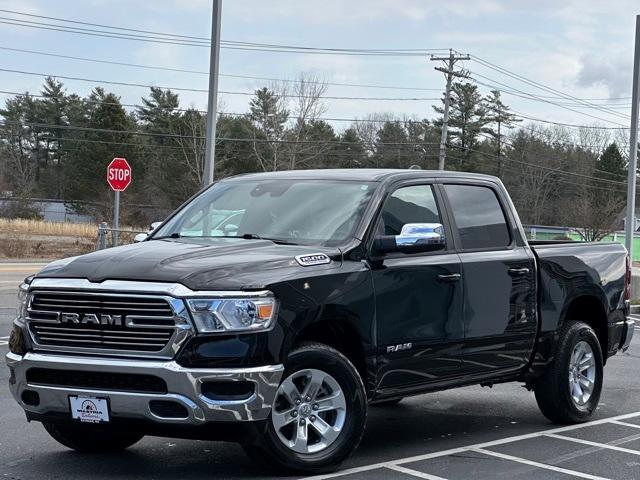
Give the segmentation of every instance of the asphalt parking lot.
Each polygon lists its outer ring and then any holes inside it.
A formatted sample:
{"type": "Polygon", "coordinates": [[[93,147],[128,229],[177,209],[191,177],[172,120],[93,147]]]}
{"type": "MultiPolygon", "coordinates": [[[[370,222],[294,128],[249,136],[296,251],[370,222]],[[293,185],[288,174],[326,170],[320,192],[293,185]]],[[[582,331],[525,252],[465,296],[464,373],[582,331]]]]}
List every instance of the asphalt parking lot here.
{"type": "MultiPolygon", "coordinates": [[[[342,478],[346,480],[409,479],[547,479],[576,478],[599,479],[640,479],[640,328],[636,328],[636,334],[629,352],[610,359],[605,371],[605,384],[600,406],[591,423],[574,426],[551,425],[539,412],[532,394],[516,384],[497,385],[493,388],[470,387],[407,399],[397,406],[372,408],[363,442],[353,458],[346,463],[342,471],[315,478],[342,478]]],[[[239,446],[231,444],[156,438],[146,438],[123,454],[81,455],[66,449],[50,439],[38,423],[27,423],[21,410],[10,396],[7,386],[8,369],[0,368],[0,478],[17,479],[151,478],[155,479],[196,478],[244,479],[273,478],[247,460],[239,446]]],[[[7,352],[6,341],[14,309],[15,289],[20,280],[39,267],[33,264],[12,265],[0,263],[0,356],[7,352]]]]}

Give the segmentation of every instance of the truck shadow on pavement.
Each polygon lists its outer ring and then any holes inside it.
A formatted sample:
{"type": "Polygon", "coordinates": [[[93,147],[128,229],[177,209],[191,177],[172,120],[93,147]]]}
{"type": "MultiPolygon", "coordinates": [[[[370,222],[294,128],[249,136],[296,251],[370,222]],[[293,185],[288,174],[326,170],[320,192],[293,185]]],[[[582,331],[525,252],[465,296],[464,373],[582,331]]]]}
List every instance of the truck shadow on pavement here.
{"type": "MultiPolygon", "coordinates": [[[[342,468],[365,465],[507,437],[550,427],[549,423],[539,412],[532,395],[516,385],[501,385],[491,390],[472,387],[406,399],[397,406],[371,408],[366,431],[359,450],[342,468]]],[[[43,453],[34,452],[24,464],[15,466],[16,470],[33,478],[122,478],[186,479],[193,478],[269,478],[274,474],[251,462],[237,444],[148,437],[127,451],[117,454],[79,454],[47,441],[56,450],[43,453]]],[[[41,435],[46,435],[42,428],[41,435]]]]}

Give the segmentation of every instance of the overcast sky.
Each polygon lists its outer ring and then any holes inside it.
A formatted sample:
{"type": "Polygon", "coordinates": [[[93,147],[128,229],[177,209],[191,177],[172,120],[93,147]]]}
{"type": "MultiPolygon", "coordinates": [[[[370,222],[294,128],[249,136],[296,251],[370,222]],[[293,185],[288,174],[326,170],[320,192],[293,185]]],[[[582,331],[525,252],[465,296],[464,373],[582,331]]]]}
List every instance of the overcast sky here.
{"type": "MultiPolygon", "coordinates": [[[[229,40],[318,47],[395,49],[448,48],[471,54],[576,97],[610,99],[594,101],[627,115],[630,101],[635,14],[640,14],[639,0],[476,0],[321,0],[223,0],[222,39],[229,40]]],[[[312,72],[332,82],[338,82],[443,89],[444,79],[427,57],[340,56],[239,51],[222,49],[220,73],[294,79],[301,72],[312,72]]],[[[211,6],[207,0],[0,0],[0,8],[11,10],[124,27],[206,37],[210,34],[211,6]]],[[[0,47],[25,49],[51,53],[199,71],[208,71],[208,49],[204,47],[169,45],[87,36],[0,24],[0,47]]],[[[207,76],[203,74],[170,72],[85,62],[0,50],[0,68],[58,75],[166,86],[207,89],[207,76]]],[[[398,101],[328,100],[326,116],[354,118],[375,112],[390,112],[400,115],[432,118],[432,101],[398,101]]],[[[585,124],[604,123],[589,116],[544,103],[523,99],[504,93],[504,101],[518,112],[555,121],[585,124]]],[[[361,97],[438,97],[441,92],[331,86],[327,95],[361,97]]],[[[1,91],[39,91],[43,77],[0,72],[1,91]]],[[[463,65],[472,72],[502,83],[526,93],[549,94],[470,61],[463,65]]],[[[220,90],[250,92],[265,82],[220,77],[220,90]]],[[[118,94],[125,103],[138,103],[147,89],[105,84],[105,88],[118,94]]],[[[221,99],[224,110],[231,112],[246,112],[249,96],[224,94],[221,99]]],[[[206,93],[180,92],[183,104],[206,108],[206,93]]],[[[94,84],[64,79],[69,92],[87,94],[94,84]]],[[[599,110],[583,109],[586,113],[619,124],[628,124],[628,120],[599,110]]],[[[0,21],[21,16],[0,11],[0,21]]],[[[21,17],[25,20],[49,22],[35,18],[21,17]]]]}

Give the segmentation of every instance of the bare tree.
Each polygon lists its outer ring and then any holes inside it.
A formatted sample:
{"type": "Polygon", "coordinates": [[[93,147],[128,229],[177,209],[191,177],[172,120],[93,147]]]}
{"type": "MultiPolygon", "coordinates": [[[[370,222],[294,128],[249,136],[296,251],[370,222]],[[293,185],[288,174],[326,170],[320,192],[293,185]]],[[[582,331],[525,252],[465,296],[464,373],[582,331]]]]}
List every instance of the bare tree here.
{"type": "MultiPolygon", "coordinates": [[[[175,143],[180,147],[177,154],[181,157],[182,163],[186,168],[189,181],[188,185],[202,185],[204,163],[206,124],[206,117],[195,109],[191,108],[183,113],[176,121],[171,122],[170,127],[171,133],[175,135],[175,143]]],[[[193,187],[189,187],[189,195],[193,187]]]]}
{"type": "Polygon", "coordinates": [[[34,141],[34,133],[30,128],[15,124],[5,124],[2,128],[2,137],[6,140],[3,140],[0,149],[0,153],[3,166],[4,175],[11,178],[11,182],[16,192],[20,195],[27,195],[33,188],[37,170],[37,155],[34,154],[34,145],[37,144],[37,135],[34,141]]]}
{"type": "Polygon", "coordinates": [[[378,139],[378,133],[385,123],[395,120],[394,114],[388,112],[386,113],[378,113],[368,114],[360,120],[356,120],[352,125],[361,141],[367,153],[371,158],[376,152],[376,147],[378,139]]]}
{"type": "Polygon", "coordinates": [[[600,187],[586,185],[571,203],[568,213],[569,218],[567,223],[576,227],[575,230],[583,241],[600,241],[614,230],[615,222],[618,215],[625,203],[624,197],[613,192],[607,192],[604,188],[600,187]]]}
{"type": "Polygon", "coordinates": [[[311,142],[307,135],[310,128],[310,124],[320,118],[326,111],[326,105],[321,101],[328,88],[326,81],[315,74],[309,73],[302,73],[291,90],[293,100],[292,114],[293,124],[288,135],[290,139],[289,148],[289,168],[293,170],[300,164],[305,164],[325,153],[330,145],[319,142],[311,142]]]}

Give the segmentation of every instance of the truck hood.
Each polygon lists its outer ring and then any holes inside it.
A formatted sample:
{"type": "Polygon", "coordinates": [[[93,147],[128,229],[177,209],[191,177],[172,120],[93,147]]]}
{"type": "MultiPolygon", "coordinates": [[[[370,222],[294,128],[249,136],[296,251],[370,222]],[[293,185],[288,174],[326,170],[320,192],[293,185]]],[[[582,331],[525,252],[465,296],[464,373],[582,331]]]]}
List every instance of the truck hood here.
{"type": "Polygon", "coordinates": [[[56,261],[48,265],[35,276],[39,278],[83,278],[93,282],[101,282],[107,280],[126,280],[180,283],[194,290],[228,290],[265,288],[272,283],[314,274],[318,270],[336,269],[341,265],[341,252],[338,248],[290,245],[278,245],[266,240],[250,240],[229,238],[183,239],[154,240],[103,250],[80,256],[56,261]],[[296,260],[296,256],[323,254],[330,258],[330,263],[308,266],[303,266],[296,260]]]}

